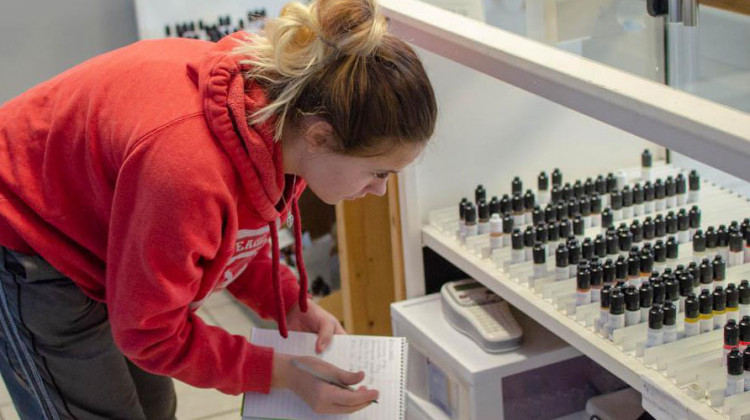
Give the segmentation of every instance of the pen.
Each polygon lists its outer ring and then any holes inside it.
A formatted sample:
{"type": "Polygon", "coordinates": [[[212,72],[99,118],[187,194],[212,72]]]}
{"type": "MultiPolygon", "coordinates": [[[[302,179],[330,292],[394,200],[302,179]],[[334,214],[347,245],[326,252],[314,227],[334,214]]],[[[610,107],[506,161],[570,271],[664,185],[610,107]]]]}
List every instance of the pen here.
{"type": "MultiPolygon", "coordinates": [[[[342,383],[336,379],[320,373],[316,371],[309,366],[295,359],[294,358],[291,362],[292,365],[310,374],[314,377],[334,386],[347,390],[354,392],[356,390],[350,386],[342,383]]],[[[379,402],[376,400],[371,401],[376,404],[379,402]]]]}

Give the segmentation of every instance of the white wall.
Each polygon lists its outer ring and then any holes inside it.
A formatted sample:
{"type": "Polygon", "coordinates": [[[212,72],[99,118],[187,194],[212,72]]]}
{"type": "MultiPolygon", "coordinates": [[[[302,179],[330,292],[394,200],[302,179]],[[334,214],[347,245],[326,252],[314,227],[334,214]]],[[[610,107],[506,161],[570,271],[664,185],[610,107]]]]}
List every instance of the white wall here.
{"type": "Polygon", "coordinates": [[[36,84],[96,55],[128,44],[138,40],[133,2],[129,0],[1,0],[0,5],[0,81],[0,103],[12,98],[36,84]]]}

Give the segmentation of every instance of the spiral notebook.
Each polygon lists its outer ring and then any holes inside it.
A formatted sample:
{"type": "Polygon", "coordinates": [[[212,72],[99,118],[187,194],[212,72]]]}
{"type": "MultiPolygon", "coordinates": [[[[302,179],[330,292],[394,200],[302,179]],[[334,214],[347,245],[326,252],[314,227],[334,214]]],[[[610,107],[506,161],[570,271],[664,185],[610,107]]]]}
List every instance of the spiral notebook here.
{"type": "MultiPolygon", "coordinates": [[[[272,390],[270,394],[246,393],[243,400],[242,419],[405,419],[405,394],[407,363],[407,344],[405,338],[395,337],[345,335],[335,335],[327,350],[318,357],[343,369],[365,372],[365,380],[354,387],[362,385],[379,390],[379,404],[373,404],[355,413],[347,415],[320,415],[313,412],[305,402],[289,390],[272,390]]],[[[250,340],[255,345],[272,347],[278,352],[303,356],[316,356],[314,351],[316,335],[311,333],[289,332],[288,339],[283,339],[276,330],[253,328],[250,340]]]]}

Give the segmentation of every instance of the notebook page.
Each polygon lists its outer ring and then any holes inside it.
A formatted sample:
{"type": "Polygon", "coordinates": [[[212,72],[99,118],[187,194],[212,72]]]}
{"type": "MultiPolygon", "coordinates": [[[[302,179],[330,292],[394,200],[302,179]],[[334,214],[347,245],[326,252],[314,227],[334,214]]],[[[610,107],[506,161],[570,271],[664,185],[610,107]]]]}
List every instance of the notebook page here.
{"type": "MultiPolygon", "coordinates": [[[[343,369],[354,371],[363,370],[366,378],[361,384],[380,391],[379,404],[372,404],[366,408],[351,415],[318,415],[311,410],[308,405],[289,390],[274,390],[268,395],[248,393],[244,396],[244,417],[252,416],[258,418],[340,419],[401,419],[403,359],[405,341],[401,338],[340,335],[335,335],[327,351],[317,356],[343,369]]],[[[276,330],[253,329],[250,341],[257,345],[274,347],[278,352],[297,355],[314,356],[316,334],[291,332],[288,339],[281,338],[276,330]]]]}

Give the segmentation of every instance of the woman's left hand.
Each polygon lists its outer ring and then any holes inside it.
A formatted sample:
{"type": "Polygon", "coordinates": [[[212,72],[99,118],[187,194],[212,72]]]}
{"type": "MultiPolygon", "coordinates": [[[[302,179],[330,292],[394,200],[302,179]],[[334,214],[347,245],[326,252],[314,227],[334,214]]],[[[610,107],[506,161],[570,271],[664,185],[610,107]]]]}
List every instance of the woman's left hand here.
{"type": "Polygon", "coordinates": [[[287,325],[289,330],[317,333],[316,348],[316,353],[320,353],[326,349],[330,343],[334,334],[347,334],[343,327],[335,317],[308,298],[308,309],[306,313],[301,312],[299,305],[295,305],[291,311],[287,314],[287,325]]]}

